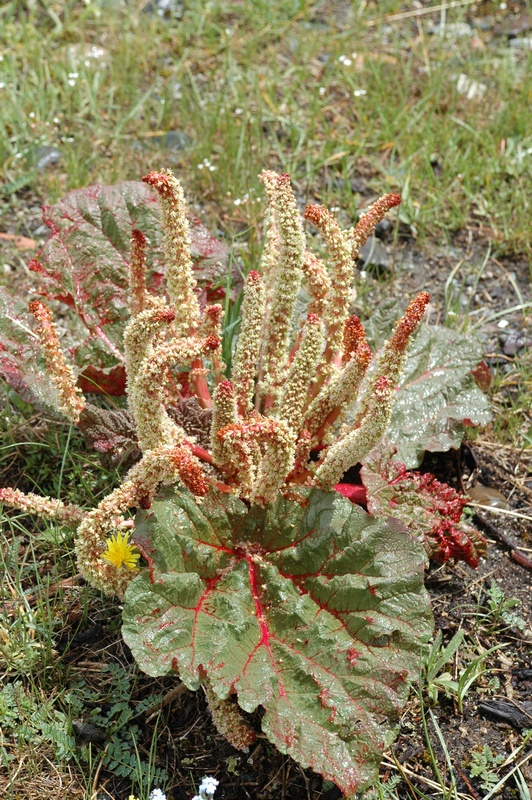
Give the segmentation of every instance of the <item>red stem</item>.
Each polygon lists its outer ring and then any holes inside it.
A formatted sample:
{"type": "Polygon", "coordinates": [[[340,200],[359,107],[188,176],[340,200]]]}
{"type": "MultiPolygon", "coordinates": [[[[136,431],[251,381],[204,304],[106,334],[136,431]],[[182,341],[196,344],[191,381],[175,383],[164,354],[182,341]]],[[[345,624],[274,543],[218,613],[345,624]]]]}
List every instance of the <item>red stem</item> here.
{"type": "Polygon", "coordinates": [[[212,408],[212,400],[205,375],[200,372],[195,372],[195,370],[203,370],[204,368],[203,359],[198,358],[191,361],[191,376],[195,394],[199,404],[202,408],[207,409],[212,408]]]}

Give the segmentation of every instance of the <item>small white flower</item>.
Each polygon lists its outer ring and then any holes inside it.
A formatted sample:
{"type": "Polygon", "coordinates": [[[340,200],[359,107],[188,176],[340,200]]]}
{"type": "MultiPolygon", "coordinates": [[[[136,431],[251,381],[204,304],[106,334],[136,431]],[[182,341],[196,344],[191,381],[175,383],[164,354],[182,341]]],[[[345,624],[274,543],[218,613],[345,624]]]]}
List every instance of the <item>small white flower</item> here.
{"type": "Polygon", "coordinates": [[[322,86],[320,87],[319,88],[319,92],[320,96],[323,96],[326,92],[326,88],[322,86]]]}
{"type": "Polygon", "coordinates": [[[359,97],[367,95],[367,90],[363,89],[356,89],[358,90],[354,90],[353,93],[354,97],[359,97]]]}
{"type": "Polygon", "coordinates": [[[166,796],[160,789],[156,788],[150,793],[149,800],[166,800],[166,796]]]}
{"type": "Polygon", "coordinates": [[[352,62],[352,60],[348,57],[344,55],[341,55],[337,60],[345,66],[351,66],[352,62]]]}
{"type": "Polygon", "coordinates": [[[212,777],[207,776],[203,778],[203,779],[199,787],[199,792],[201,796],[206,795],[210,798],[213,796],[219,784],[218,780],[212,777]]]}
{"type": "Polygon", "coordinates": [[[501,319],[498,323],[498,327],[502,329],[506,328],[510,324],[508,320],[504,319],[501,319]]]}
{"type": "Polygon", "coordinates": [[[68,78],[75,79],[76,79],[79,77],[79,73],[75,72],[70,72],[72,73],[68,73],[68,78]]]}
{"type": "Polygon", "coordinates": [[[5,88],[5,83],[1,82],[0,83],[0,90],[5,88]]]}
{"type": "Polygon", "coordinates": [[[237,109],[236,107],[234,111],[235,115],[241,115],[243,113],[243,109],[239,107],[237,109]]]}
{"type": "Polygon", "coordinates": [[[69,86],[74,87],[76,85],[76,81],[73,79],[69,79],[68,82],[69,86]]]}
{"type": "Polygon", "coordinates": [[[58,124],[60,123],[60,119],[58,117],[54,117],[53,120],[54,124],[58,124]]]}

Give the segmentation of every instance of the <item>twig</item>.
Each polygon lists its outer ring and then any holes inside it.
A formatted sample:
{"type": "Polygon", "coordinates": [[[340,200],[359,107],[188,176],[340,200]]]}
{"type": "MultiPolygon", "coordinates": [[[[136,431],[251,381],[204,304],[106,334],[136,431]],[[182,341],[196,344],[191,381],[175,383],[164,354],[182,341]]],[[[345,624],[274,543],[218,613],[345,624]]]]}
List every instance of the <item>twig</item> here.
{"type": "Polygon", "coordinates": [[[455,764],[454,767],[461,779],[465,784],[469,790],[472,796],[477,800],[481,800],[480,796],[471,783],[468,777],[459,766],[455,764]]]}
{"type": "Polygon", "coordinates": [[[509,551],[513,560],[525,568],[532,571],[532,560],[526,557],[518,548],[514,541],[501,532],[496,528],[484,517],[476,512],[473,519],[486,531],[498,541],[506,547],[509,551]]]}
{"type": "Polygon", "coordinates": [[[176,687],[166,694],[160,701],[149,708],[144,712],[146,715],[146,722],[150,722],[165,706],[171,703],[174,699],[187,691],[187,687],[183,683],[179,683],[176,687]]]}
{"type": "Polygon", "coordinates": [[[90,796],[91,800],[97,800],[98,792],[98,784],[105,757],[110,745],[110,742],[108,742],[104,750],[101,758],[96,769],[91,789],[91,794],[90,796]]]}
{"type": "Polygon", "coordinates": [[[500,514],[510,516],[532,522],[532,516],[523,514],[512,510],[496,507],[488,506],[471,501],[469,501],[466,505],[476,508],[478,508],[492,512],[496,514],[500,514]]]}

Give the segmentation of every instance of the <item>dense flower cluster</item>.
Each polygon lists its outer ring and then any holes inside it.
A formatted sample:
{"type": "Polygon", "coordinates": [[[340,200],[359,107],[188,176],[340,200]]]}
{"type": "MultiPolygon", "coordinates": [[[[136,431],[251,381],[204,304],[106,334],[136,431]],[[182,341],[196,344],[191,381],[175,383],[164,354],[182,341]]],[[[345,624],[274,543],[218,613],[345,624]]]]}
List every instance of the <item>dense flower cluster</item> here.
{"type": "MultiPolygon", "coordinates": [[[[135,570],[137,557],[125,533],[130,508],[148,508],[162,484],[183,484],[201,501],[211,485],[236,495],[252,505],[265,505],[297,485],[333,488],[348,468],[360,461],[381,441],[389,422],[395,390],[405,363],[407,346],[421,321],[430,296],[422,291],[412,302],[387,343],[374,358],[359,319],[349,314],[354,257],[385,212],[401,200],[396,194],[379,199],[353,229],[343,231],[334,216],[322,206],[308,206],[303,216],[320,230],[330,253],[327,264],[308,251],[303,226],[288,175],[267,171],[261,175],[268,201],[268,219],[261,265],[247,275],[244,288],[241,329],[234,354],[230,380],[221,358],[222,308],[218,303],[200,307],[191,256],[189,224],[182,187],[170,171],[149,174],[144,179],[160,196],[166,247],[166,297],[153,295],[146,287],[146,239],[142,231],[132,230],[130,260],[130,319],[124,334],[128,405],[135,422],[142,459],[132,467],[122,483],[89,512],[4,489],[0,499],[11,506],[79,523],[76,546],[80,570],[92,584],[108,593],[122,595],[135,570]],[[169,404],[184,395],[183,374],[200,407],[212,411],[211,448],[205,451],[169,414],[169,404]],[[309,299],[306,315],[301,318],[297,308],[303,285],[309,299]],[[341,425],[349,408],[354,406],[353,422],[341,425]]],[[[47,365],[67,416],[75,422],[86,405],[62,352],[49,310],[39,301],[31,305],[47,365]]]]}

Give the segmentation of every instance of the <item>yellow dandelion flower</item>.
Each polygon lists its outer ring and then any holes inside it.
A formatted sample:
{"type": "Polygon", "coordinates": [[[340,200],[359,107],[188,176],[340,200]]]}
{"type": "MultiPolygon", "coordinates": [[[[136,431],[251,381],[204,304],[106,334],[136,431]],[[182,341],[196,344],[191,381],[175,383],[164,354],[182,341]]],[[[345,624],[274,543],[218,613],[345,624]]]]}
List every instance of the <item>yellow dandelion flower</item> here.
{"type": "Polygon", "coordinates": [[[131,570],[137,569],[137,562],[141,554],[135,551],[134,545],[129,543],[129,533],[122,534],[118,532],[114,535],[105,540],[107,547],[102,557],[119,568],[124,566],[131,570]]]}

